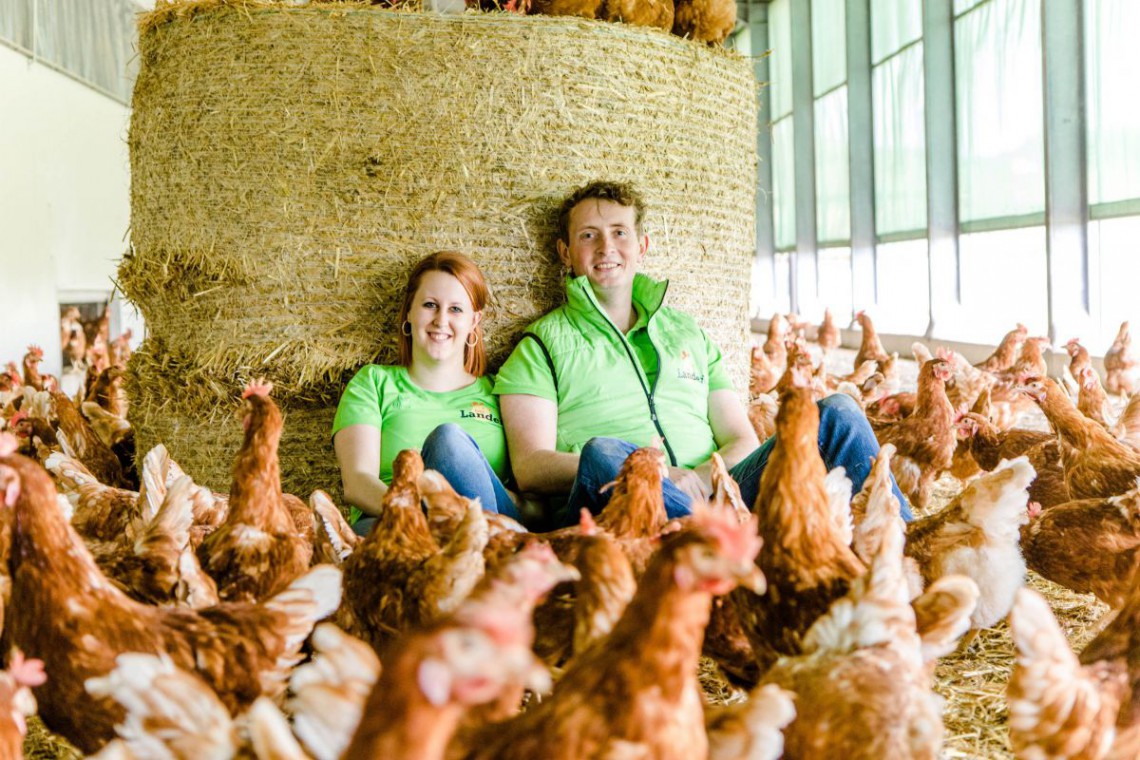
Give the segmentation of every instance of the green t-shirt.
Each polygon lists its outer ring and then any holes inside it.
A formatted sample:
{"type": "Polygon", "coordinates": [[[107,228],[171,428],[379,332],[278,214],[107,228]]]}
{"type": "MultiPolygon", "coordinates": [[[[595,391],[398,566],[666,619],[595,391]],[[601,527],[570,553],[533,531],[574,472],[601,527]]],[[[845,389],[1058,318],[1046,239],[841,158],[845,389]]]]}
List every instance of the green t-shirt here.
{"type": "MultiPolygon", "coordinates": [[[[381,434],[381,454],[378,476],[385,484],[390,483],[394,458],[404,449],[420,449],[428,435],[441,424],[455,423],[471,435],[500,479],[505,481],[508,473],[507,449],[497,397],[492,394],[493,381],[490,376],[481,377],[467,387],[447,392],[428,391],[414,384],[403,366],[366,365],[357,372],[347,385],[340,399],[332,427],[332,435],[349,426],[363,424],[377,428],[381,434]]],[[[352,522],[360,516],[359,510],[352,508],[352,522]]]]}

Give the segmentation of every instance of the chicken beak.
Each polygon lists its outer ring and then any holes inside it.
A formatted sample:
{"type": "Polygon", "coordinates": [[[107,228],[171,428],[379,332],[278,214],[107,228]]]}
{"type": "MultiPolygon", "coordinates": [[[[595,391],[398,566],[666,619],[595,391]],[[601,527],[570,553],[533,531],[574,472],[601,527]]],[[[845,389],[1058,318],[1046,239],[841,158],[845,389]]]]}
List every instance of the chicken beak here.
{"type": "Polygon", "coordinates": [[[532,663],[525,675],[524,685],[526,689],[536,694],[541,695],[549,694],[553,687],[553,681],[549,670],[543,662],[536,658],[534,658],[532,663]]]}
{"type": "Polygon", "coordinates": [[[760,568],[750,561],[747,567],[738,576],[740,586],[748,589],[759,595],[765,594],[767,587],[766,579],[760,568]]]}

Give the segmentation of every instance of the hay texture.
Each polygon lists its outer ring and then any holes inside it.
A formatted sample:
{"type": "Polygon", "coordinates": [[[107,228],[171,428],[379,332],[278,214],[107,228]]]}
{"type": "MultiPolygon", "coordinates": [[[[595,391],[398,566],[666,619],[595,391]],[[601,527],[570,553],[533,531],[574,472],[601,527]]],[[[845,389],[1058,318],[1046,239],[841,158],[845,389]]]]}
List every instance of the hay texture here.
{"type": "Polygon", "coordinates": [[[143,20],[130,134],[132,219],[131,247],[120,269],[120,285],[176,359],[219,379],[265,375],[293,393],[342,382],[344,373],[371,361],[392,362],[396,355],[396,316],[407,272],[420,257],[443,248],[464,251],[482,267],[493,290],[493,309],[486,324],[492,368],[501,362],[526,324],[563,301],[561,269],[553,252],[554,210],[568,191],[598,177],[635,182],[649,203],[647,273],[672,280],[667,303],[692,313],[722,348],[736,384],[747,388],[747,311],[756,183],[757,85],[748,59],[644,28],[574,19],[499,13],[450,16],[385,10],[343,3],[297,7],[248,2],[200,0],[162,5],[143,20]]]}
{"type": "MultiPolygon", "coordinates": [[[[131,400],[130,416],[135,432],[139,461],[155,444],[164,444],[174,460],[199,484],[224,493],[230,490],[234,459],[244,435],[240,419],[242,384],[222,382],[172,359],[162,351],[162,342],[150,338],[130,357],[127,390],[131,400]]],[[[339,506],[344,504],[339,470],[329,437],[337,401],[336,396],[280,398],[276,390],[272,395],[283,413],[284,427],[278,452],[283,490],[307,500],[313,489],[324,489],[339,506]]]]}

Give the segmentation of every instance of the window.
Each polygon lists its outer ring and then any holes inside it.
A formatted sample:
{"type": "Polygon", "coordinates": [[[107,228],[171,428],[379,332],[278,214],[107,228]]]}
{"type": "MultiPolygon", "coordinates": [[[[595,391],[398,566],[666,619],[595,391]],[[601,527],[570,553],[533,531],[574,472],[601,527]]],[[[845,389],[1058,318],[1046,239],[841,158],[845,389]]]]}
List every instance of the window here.
{"type": "Polygon", "coordinates": [[[846,20],[844,0],[812,0],[811,11],[813,66],[815,164],[817,238],[821,247],[850,243],[850,200],[846,49],[846,20]]]}
{"type": "Polygon", "coordinates": [[[876,249],[878,302],[872,315],[878,332],[921,335],[926,331],[929,320],[929,267],[926,239],[879,244],[876,249]]]}
{"type": "Polygon", "coordinates": [[[992,342],[1001,337],[995,335],[995,326],[1021,322],[1027,325],[1031,335],[1046,335],[1048,327],[1048,296],[1045,227],[1038,226],[962,235],[959,239],[962,283],[962,306],[952,323],[944,326],[945,337],[974,342],[992,342]]]}
{"type": "Polygon", "coordinates": [[[1090,280],[1092,302],[1099,305],[1099,334],[1089,337],[1085,343],[1091,354],[1100,355],[1110,346],[1122,321],[1129,320],[1134,331],[1140,328],[1140,310],[1137,306],[1136,283],[1140,281],[1140,257],[1136,257],[1136,242],[1140,237],[1140,217],[1134,216],[1090,222],[1088,244],[1091,265],[1090,280]]]}
{"type": "Polygon", "coordinates": [[[775,244],[778,251],[793,250],[796,244],[795,211],[794,150],[792,106],[792,74],[790,0],[774,0],[769,7],[769,23],[771,52],[770,61],[772,160],[772,195],[775,244]]]}
{"type": "Polygon", "coordinates": [[[1086,0],[1086,59],[1088,130],[1088,187],[1091,216],[1098,217],[1140,213],[1140,110],[1136,102],[1135,72],[1140,71],[1140,47],[1135,36],[1140,27],[1140,4],[1134,0],[1086,0]]]}

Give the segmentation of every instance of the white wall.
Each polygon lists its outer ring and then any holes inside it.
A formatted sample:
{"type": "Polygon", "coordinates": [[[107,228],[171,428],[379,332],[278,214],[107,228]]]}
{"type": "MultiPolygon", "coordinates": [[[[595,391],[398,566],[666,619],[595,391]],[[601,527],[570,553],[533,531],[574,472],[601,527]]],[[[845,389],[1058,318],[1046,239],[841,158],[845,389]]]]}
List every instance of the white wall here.
{"type": "Polygon", "coordinates": [[[0,363],[21,358],[30,342],[45,348],[45,370],[57,375],[60,371],[59,300],[93,300],[107,298],[113,287],[111,280],[124,249],[129,220],[129,162],[126,142],[129,108],[6,47],[0,45],[0,305],[3,327],[0,331],[0,363]]]}

